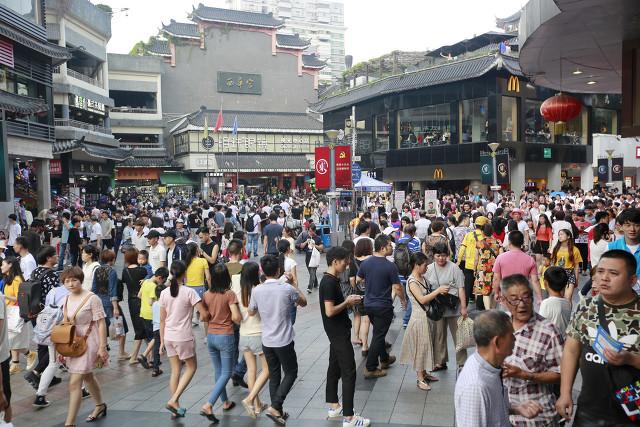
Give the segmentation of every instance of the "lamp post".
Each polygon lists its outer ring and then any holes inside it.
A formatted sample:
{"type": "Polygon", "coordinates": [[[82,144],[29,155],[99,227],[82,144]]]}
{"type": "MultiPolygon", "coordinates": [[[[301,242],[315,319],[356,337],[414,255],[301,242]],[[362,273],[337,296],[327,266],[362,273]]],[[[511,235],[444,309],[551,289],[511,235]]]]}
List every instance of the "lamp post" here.
{"type": "Polygon", "coordinates": [[[337,236],[337,220],[336,218],[337,214],[336,201],[335,162],[335,156],[334,151],[336,139],[338,134],[338,130],[333,129],[325,131],[325,133],[329,141],[330,154],[329,155],[330,159],[329,163],[330,167],[329,171],[330,175],[330,190],[329,194],[330,212],[330,224],[332,236],[337,236]]]}
{"type": "Polygon", "coordinates": [[[492,162],[493,174],[493,184],[490,188],[494,191],[500,190],[499,189],[497,182],[497,167],[496,152],[500,144],[496,142],[493,142],[488,144],[489,147],[491,151],[492,162]]]}

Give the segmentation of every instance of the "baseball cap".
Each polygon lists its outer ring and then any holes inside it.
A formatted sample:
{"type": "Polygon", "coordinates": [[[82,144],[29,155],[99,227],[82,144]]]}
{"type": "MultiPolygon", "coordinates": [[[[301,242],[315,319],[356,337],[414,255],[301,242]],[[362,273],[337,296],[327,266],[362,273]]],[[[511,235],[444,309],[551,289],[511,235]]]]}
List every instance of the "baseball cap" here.
{"type": "Polygon", "coordinates": [[[176,239],[176,232],[173,230],[167,230],[163,235],[163,237],[170,237],[174,239],[176,239]]]}

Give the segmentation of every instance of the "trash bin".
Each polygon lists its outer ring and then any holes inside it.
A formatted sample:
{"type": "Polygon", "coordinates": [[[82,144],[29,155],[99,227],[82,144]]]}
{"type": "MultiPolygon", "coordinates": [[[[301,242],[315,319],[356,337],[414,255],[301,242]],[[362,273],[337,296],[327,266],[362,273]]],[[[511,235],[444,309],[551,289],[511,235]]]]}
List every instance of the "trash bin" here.
{"type": "Polygon", "coordinates": [[[325,249],[331,247],[331,238],[330,225],[326,224],[322,224],[320,225],[316,225],[316,231],[322,240],[322,243],[325,249]]]}

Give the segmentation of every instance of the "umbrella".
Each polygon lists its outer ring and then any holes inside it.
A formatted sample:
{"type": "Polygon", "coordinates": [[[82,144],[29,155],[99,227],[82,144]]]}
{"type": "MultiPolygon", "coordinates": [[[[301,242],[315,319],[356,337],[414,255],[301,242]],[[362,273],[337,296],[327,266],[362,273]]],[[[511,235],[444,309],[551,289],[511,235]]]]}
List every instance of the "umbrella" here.
{"type": "Polygon", "coordinates": [[[550,195],[552,197],[560,196],[562,198],[566,197],[566,193],[561,191],[554,191],[556,192],[551,192],[550,195]]]}
{"type": "Polygon", "coordinates": [[[359,190],[369,192],[392,192],[392,185],[388,184],[365,175],[362,175],[360,181],[354,185],[355,190],[359,190]]]}

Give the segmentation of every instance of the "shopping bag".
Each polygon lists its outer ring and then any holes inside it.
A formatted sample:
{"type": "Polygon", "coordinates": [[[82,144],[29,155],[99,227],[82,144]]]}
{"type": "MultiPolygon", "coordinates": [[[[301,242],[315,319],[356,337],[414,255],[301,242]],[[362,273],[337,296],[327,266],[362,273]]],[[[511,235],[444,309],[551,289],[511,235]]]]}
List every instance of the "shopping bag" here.
{"type": "Polygon", "coordinates": [[[319,267],[320,263],[320,257],[321,259],[320,253],[317,248],[316,249],[314,245],[311,255],[309,263],[308,267],[315,268],[319,267]]]}
{"type": "Polygon", "coordinates": [[[458,351],[469,348],[475,346],[475,341],[473,335],[473,322],[472,318],[460,316],[457,321],[456,343],[455,350],[458,351]]]}
{"type": "Polygon", "coordinates": [[[110,318],[109,336],[112,340],[116,340],[120,337],[125,335],[123,319],[121,316],[110,318]]]}

